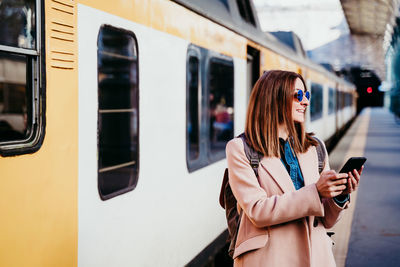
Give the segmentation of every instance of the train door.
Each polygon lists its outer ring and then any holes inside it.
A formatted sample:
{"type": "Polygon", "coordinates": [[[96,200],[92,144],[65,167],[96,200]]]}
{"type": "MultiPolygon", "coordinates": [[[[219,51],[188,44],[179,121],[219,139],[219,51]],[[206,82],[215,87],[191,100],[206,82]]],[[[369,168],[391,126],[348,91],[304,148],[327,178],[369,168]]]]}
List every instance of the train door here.
{"type": "Polygon", "coordinates": [[[247,102],[248,102],[252,89],[254,85],[258,79],[260,74],[260,51],[250,46],[247,46],[247,102]]]}

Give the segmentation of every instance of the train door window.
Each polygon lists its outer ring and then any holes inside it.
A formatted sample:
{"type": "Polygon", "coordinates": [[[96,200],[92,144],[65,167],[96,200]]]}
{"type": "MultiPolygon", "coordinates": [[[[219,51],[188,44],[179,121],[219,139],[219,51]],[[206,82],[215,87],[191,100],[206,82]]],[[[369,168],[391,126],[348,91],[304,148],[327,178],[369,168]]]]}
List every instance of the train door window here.
{"type": "Polygon", "coordinates": [[[316,120],[322,117],[323,89],[321,85],[320,84],[312,83],[311,86],[311,95],[312,97],[310,103],[310,109],[311,121],[316,120]]]}
{"type": "Polygon", "coordinates": [[[212,57],[209,62],[208,67],[208,85],[207,83],[208,91],[208,121],[209,137],[208,141],[209,147],[209,156],[211,162],[221,159],[225,156],[225,146],[228,141],[233,138],[234,129],[234,125],[233,117],[234,113],[233,105],[234,101],[233,80],[233,61],[217,57],[212,57]]]}
{"type": "Polygon", "coordinates": [[[44,114],[42,102],[43,94],[40,83],[44,76],[40,77],[40,71],[41,55],[43,51],[41,47],[40,22],[41,21],[39,1],[33,0],[27,0],[23,1],[4,1],[0,3],[0,111],[0,155],[5,156],[27,153],[31,153],[38,150],[43,140],[43,128],[44,114]]]}
{"type": "Polygon", "coordinates": [[[134,33],[106,25],[101,27],[98,37],[98,159],[98,188],[101,199],[104,200],[111,198],[134,189],[137,183],[139,167],[139,140],[138,81],[138,60],[137,43],[134,33]]]}
{"type": "Polygon", "coordinates": [[[328,102],[329,100],[328,110],[328,114],[331,114],[335,112],[336,97],[335,90],[333,88],[329,88],[329,98],[328,102]]]}

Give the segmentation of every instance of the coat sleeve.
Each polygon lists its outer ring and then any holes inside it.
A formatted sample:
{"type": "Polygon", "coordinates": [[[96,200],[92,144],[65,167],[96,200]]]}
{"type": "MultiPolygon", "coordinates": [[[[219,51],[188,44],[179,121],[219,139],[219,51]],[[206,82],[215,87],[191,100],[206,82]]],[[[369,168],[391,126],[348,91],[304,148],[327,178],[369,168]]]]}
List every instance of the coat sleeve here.
{"type": "Polygon", "coordinates": [[[229,182],[234,195],[237,200],[239,205],[244,211],[247,216],[256,227],[262,227],[280,224],[308,216],[324,216],[324,210],[317,191],[315,184],[308,185],[298,190],[277,195],[267,196],[266,192],[260,185],[254,173],[244,152],[243,144],[241,139],[236,138],[227,143],[226,151],[229,174],[229,182]]]}
{"type": "MultiPolygon", "coordinates": [[[[350,197],[349,199],[342,207],[340,206],[335,202],[333,198],[323,198],[322,201],[324,208],[325,212],[325,216],[321,218],[325,228],[332,228],[339,220],[341,216],[342,210],[347,209],[350,201],[350,197]]],[[[323,171],[330,170],[329,159],[328,154],[325,147],[325,143],[323,149],[325,150],[326,154],[325,161],[325,165],[323,171]]]]}

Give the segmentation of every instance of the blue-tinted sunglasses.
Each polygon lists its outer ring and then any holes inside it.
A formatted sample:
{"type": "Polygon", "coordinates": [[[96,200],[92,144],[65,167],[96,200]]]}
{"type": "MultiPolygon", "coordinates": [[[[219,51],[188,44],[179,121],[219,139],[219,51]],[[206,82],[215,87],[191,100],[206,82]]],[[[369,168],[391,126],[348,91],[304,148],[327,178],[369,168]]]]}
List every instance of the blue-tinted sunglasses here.
{"type": "Polygon", "coordinates": [[[303,98],[304,95],[309,101],[310,99],[310,92],[308,91],[307,90],[304,94],[303,90],[299,89],[294,95],[295,98],[300,102],[302,102],[303,98]]]}

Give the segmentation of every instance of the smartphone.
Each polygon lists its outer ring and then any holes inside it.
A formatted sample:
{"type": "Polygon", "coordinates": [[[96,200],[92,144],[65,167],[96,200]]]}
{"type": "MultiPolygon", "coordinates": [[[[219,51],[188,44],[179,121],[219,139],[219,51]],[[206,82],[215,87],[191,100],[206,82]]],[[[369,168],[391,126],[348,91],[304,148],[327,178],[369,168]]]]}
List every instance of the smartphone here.
{"type": "Polygon", "coordinates": [[[367,160],[365,157],[351,157],[345,164],[339,172],[340,173],[345,173],[352,172],[355,168],[358,172],[367,160]]]}

